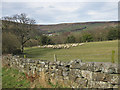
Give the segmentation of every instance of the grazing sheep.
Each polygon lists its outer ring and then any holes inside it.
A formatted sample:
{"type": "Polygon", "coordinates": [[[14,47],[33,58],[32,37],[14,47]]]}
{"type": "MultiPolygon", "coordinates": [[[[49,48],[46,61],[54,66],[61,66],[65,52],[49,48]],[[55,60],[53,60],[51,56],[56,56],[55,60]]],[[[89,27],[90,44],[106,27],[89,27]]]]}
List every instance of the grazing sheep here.
{"type": "Polygon", "coordinates": [[[81,46],[85,43],[81,43],[79,45],[81,46]]]}
{"type": "Polygon", "coordinates": [[[74,47],[78,46],[78,44],[72,44],[72,47],[74,47]]]}
{"type": "Polygon", "coordinates": [[[75,47],[79,45],[81,46],[85,43],[76,43],[72,44],[63,44],[53,45],[49,45],[39,46],[37,47],[47,48],[60,49],[69,49],[71,47],[75,47]]]}
{"type": "Polygon", "coordinates": [[[40,47],[42,46],[37,46],[40,47]]]}

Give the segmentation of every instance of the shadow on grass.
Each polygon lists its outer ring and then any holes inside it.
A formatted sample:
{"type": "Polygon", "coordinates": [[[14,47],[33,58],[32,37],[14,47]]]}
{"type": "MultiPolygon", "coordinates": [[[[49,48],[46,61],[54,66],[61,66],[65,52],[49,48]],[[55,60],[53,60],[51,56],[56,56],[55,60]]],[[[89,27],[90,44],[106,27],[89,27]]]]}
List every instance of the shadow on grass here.
{"type": "Polygon", "coordinates": [[[59,49],[45,48],[30,48],[26,50],[25,49],[23,54],[19,54],[20,57],[25,58],[23,57],[30,58],[34,58],[42,56],[48,53],[49,52],[53,52],[59,50],[59,49]]]}

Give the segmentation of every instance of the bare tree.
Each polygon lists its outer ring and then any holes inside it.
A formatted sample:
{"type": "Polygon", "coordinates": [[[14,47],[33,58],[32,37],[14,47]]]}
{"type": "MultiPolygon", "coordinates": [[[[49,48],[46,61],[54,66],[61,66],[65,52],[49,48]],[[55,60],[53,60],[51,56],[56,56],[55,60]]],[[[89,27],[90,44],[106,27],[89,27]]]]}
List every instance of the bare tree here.
{"type": "Polygon", "coordinates": [[[31,37],[30,32],[33,28],[34,23],[35,25],[35,20],[33,19],[28,18],[26,14],[24,13],[20,13],[22,14],[18,14],[11,16],[13,17],[4,17],[3,19],[7,21],[14,22],[15,22],[15,28],[17,29],[16,32],[18,35],[21,45],[21,51],[23,54],[24,49],[24,45],[30,38],[31,37]]]}

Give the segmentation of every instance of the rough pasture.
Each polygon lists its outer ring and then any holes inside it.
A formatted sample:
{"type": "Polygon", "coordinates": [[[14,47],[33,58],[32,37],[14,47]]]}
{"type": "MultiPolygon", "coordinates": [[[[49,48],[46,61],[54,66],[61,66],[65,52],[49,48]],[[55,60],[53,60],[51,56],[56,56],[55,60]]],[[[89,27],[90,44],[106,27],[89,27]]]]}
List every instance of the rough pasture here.
{"type": "Polygon", "coordinates": [[[115,55],[114,58],[117,63],[118,57],[118,40],[112,40],[114,41],[110,41],[96,42],[91,42],[85,43],[85,44],[81,46],[79,45],[76,47],[72,47],[68,49],[58,49],[48,48],[32,47],[33,48],[29,47],[26,47],[25,49],[26,57],[34,59],[50,60],[52,60],[50,61],[54,60],[54,54],[56,54],[58,60],[64,61],[68,61],[76,59],[82,59],[83,62],[89,61],[92,62],[90,61],[101,62],[111,62],[112,54],[113,49],[115,51],[115,55]]]}

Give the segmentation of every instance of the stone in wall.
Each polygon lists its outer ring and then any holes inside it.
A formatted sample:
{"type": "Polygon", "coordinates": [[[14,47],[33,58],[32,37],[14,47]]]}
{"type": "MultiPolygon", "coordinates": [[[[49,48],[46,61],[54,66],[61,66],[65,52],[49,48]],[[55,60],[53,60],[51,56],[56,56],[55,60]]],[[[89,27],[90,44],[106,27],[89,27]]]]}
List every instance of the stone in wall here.
{"type": "Polygon", "coordinates": [[[119,76],[118,74],[107,74],[106,79],[105,78],[106,82],[110,83],[114,85],[114,84],[119,85],[120,85],[119,76]]]}
{"type": "Polygon", "coordinates": [[[100,89],[104,88],[102,89],[109,88],[113,88],[113,85],[110,84],[106,82],[98,81],[91,81],[89,82],[87,87],[90,88],[102,88],[100,89]]]}
{"type": "Polygon", "coordinates": [[[110,73],[108,74],[118,73],[118,66],[119,65],[115,64],[108,62],[107,63],[103,62],[94,62],[94,71],[97,72],[110,73]]]}
{"type": "Polygon", "coordinates": [[[120,84],[120,83],[118,83],[119,78],[119,74],[109,74],[98,72],[94,72],[92,77],[94,78],[91,80],[96,81],[100,81],[107,82],[113,84],[120,84]]]}
{"type": "Polygon", "coordinates": [[[83,77],[89,80],[92,80],[93,76],[92,77],[93,72],[84,70],[81,70],[81,73],[83,77]]]}
{"type": "Polygon", "coordinates": [[[105,81],[107,75],[105,73],[97,72],[93,72],[92,77],[92,81],[105,81]]]}
{"type": "Polygon", "coordinates": [[[70,69],[69,74],[70,80],[75,81],[77,77],[78,78],[82,78],[81,71],[77,69],[70,69]]]}
{"type": "Polygon", "coordinates": [[[78,83],[78,87],[81,88],[86,88],[87,86],[88,80],[85,78],[77,78],[75,82],[78,83]]]}

